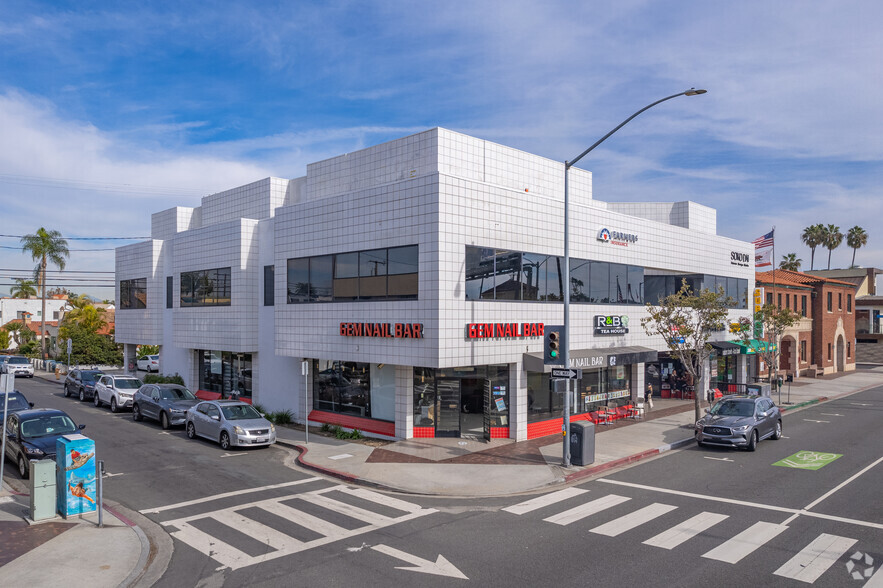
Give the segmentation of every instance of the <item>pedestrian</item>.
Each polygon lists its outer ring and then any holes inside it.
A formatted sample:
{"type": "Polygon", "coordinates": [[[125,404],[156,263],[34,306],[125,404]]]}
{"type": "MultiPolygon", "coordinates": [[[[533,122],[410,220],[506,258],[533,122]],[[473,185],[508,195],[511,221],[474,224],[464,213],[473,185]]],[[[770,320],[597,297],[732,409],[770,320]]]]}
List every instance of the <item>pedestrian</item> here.
{"type": "Polygon", "coordinates": [[[645,401],[649,409],[653,408],[652,398],[653,392],[653,388],[652,384],[648,384],[647,389],[645,395],[645,401]]]}

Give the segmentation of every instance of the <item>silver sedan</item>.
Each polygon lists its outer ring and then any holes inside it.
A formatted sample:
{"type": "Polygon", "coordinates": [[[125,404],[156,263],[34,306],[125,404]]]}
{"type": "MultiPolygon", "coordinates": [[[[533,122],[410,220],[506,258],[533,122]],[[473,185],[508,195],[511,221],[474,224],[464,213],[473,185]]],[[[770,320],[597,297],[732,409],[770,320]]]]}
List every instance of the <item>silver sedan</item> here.
{"type": "Polygon", "coordinates": [[[234,447],[268,446],[276,442],[275,426],[250,405],[241,401],[223,400],[201,402],[188,410],[186,418],[186,434],[192,440],[198,436],[218,442],[224,450],[234,447]]]}

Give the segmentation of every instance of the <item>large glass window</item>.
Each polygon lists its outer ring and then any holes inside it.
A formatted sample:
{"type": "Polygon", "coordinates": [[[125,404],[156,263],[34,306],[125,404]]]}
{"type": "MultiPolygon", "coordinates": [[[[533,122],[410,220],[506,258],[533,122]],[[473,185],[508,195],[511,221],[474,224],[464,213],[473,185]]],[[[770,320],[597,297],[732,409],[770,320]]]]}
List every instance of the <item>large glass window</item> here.
{"type": "Polygon", "coordinates": [[[289,304],[307,302],[311,301],[310,292],[309,269],[309,258],[287,259],[287,301],[289,304]]]}
{"type": "Polygon", "coordinates": [[[333,296],[335,300],[357,300],[359,296],[359,252],[352,253],[344,253],[335,255],[334,272],[333,296]]]}
{"type": "Polygon", "coordinates": [[[610,264],[603,262],[592,262],[590,270],[590,286],[589,301],[593,303],[606,303],[610,302],[609,298],[610,286],[610,264]]]}
{"type": "Polygon", "coordinates": [[[346,362],[327,360],[313,360],[313,407],[317,410],[352,415],[367,418],[394,421],[395,395],[394,366],[384,366],[355,362],[346,362]]]}
{"type": "Polygon", "coordinates": [[[586,260],[574,259],[571,262],[570,280],[571,282],[571,302],[590,302],[590,268],[592,262],[586,260]]]}
{"type": "Polygon", "coordinates": [[[413,405],[414,427],[435,427],[440,412],[445,409],[437,404],[440,400],[439,388],[449,384],[453,380],[459,380],[461,399],[460,410],[465,413],[482,413],[485,403],[485,394],[490,391],[490,403],[487,407],[491,427],[505,427],[510,425],[509,414],[509,368],[506,364],[461,368],[439,369],[415,367],[413,386],[414,394],[413,405]]]}
{"type": "Polygon", "coordinates": [[[609,277],[610,281],[610,286],[609,299],[611,303],[624,304],[627,302],[628,279],[628,270],[626,265],[621,264],[609,263],[610,271],[609,277]]]}
{"type": "Polygon", "coordinates": [[[139,279],[124,280],[120,281],[120,298],[119,305],[121,309],[145,309],[147,294],[146,278],[137,278],[139,279]]]}
{"type": "Polygon", "coordinates": [[[180,306],[184,307],[205,306],[227,306],[231,304],[231,268],[220,268],[181,273],[180,306]]]}
{"type": "Polygon", "coordinates": [[[382,249],[363,251],[359,253],[359,299],[364,300],[381,299],[386,298],[387,288],[387,249],[382,249]]]}
{"type": "Polygon", "coordinates": [[[416,299],[418,295],[418,285],[419,251],[417,245],[406,246],[388,249],[388,268],[387,299],[416,299]]]}
{"type": "Polygon", "coordinates": [[[644,278],[644,272],[642,267],[632,266],[628,266],[628,275],[627,302],[630,304],[643,304],[644,302],[643,288],[644,278]]]}
{"type": "Polygon", "coordinates": [[[245,353],[226,352],[217,350],[197,350],[197,361],[199,368],[199,389],[220,394],[224,397],[252,397],[252,355],[245,353]]]}

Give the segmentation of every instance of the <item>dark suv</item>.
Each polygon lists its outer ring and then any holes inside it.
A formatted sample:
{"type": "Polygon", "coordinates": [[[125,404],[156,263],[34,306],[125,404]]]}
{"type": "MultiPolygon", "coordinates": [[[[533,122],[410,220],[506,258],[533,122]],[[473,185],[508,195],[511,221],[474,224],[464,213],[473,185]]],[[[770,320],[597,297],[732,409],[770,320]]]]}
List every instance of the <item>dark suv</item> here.
{"type": "Polygon", "coordinates": [[[105,372],[98,370],[74,369],[68,373],[65,379],[64,386],[64,396],[68,397],[72,395],[79,397],[80,402],[93,399],[95,385],[98,380],[105,372]]]}
{"type": "Polygon", "coordinates": [[[732,447],[743,447],[750,451],[755,451],[758,441],[769,438],[776,440],[782,436],[782,416],[779,409],[770,398],[757,396],[734,396],[723,397],[706,411],[706,416],[696,422],[695,431],[697,443],[700,447],[705,444],[732,447]]]}

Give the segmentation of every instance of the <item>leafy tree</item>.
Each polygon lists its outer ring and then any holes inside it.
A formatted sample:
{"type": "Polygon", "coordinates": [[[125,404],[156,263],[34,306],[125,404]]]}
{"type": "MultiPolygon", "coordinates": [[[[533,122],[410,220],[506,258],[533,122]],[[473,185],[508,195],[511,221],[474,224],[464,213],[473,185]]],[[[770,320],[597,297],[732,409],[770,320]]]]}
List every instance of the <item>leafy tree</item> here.
{"type": "Polygon", "coordinates": [[[816,248],[824,243],[824,226],[821,224],[816,224],[805,228],[801,236],[802,241],[811,249],[811,270],[814,270],[814,254],[816,248]]]}
{"type": "Polygon", "coordinates": [[[11,340],[10,335],[8,331],[4,329],[0,329],[0,349],[5,350],[9,349],[11,340]]]}
{"type": "Polygon", "coordinates": [[[848,230],[846,237],[847,245],[853,249],[853,253],[852,262],[850,267],[855,267],[855,254],[857,249],[866,245],[867,244],[868,236],[865,230],[857,225],[848,230]]]}
{"type": "Polygon", "coordinates": [[[36,357],[39,347],[38,343],[34,340],[30,340],[23,343],[17,348],[17,352],[21,355],[29,357],[36,357]]]}
{"type": "Polygon", "coordinates": [[[829,250],[827,270],[830,270],[831,252],[842,244],[844,236],[840,231],[839,227],[829,223],[824,229],[824,236],[823,245],[829,250]]]}
{"type": "MultiPolygon", "coordinates": [[[[46,313],[46,268],[50,262],[61,270],[65,269],[66,259],[69,255],[69,251],[66,240],[62,238],[61,233],[54,230],[48,231],[42,227],[37,230],[35,234],[27,235],[21,238],[23,252],[30,253],[33,260],[38,262],[36,270],[40,277],[39,282],[42,293],[42,307],[40,333],[45,332],[44,324],[46,313]]],[[[41,358],[46,360],[46,337],[41,337],[41,358]]]]}
{"type": "Polygon", "coordinates": [[[755,324],[761,324],[763,329],[763,336],[757,336],[752,325],[748,324],[749,320],[747,317],[739,320],[743,327],[739,332],[739,337],[745,345],[750,345],[749,340],[754,339],[766,342],[764,349],[757,349],[757,355],[763,359],[774,379],[778,379],[778,369],[781,350],[780,344],[783,333],[788,328],[796,324],[801,318],[800,314],[788,308],[781,308],[775,304],[765,303],[754,315],[755,324]]]}
{"type": "Polygon", "coordinates": [[[16,284],[11,287],[10,294],[12,298],[21,299],[26,299],[38,295],[34,281],[23,278],[13,278],[16,284]]]}
{"type": "Polygon", "coordinates": [[[98,334],[80,325],[71,325],[66,326],[66,334],[72,341],[71,364],[123,365],[122,347],[112,341],[109,337],[98,334]]]}
{"type": "Polygon", "coordinates": [[[29,328],[22,323],[14,323],[10,322],[3,326],[3,328],[11,337],[16,344],[17,347],[36,338],[35,333],[29,328]]]}
{"type": "Polygon", "coordinates": [[[786,255],[783,255],[783,259],[780,263],[780,269],[794,271],[799,271],[800,267],[802,263],[802,259],[797,258],[795,253],[790,253],[786,255]]]}
{"type": "Polygon", "coordinates": [[[140,357],[147,355],[157,355],[159,352],[159,345],[139,345],[136,352],[137,356],[140,357]]]}
{"type": "Polygon", "coordinates": [[[97,308],[90,303],[80,307],[75,307],[65,315],[62,328],[59,333],[62,336],[67,337],[65,329],[70,325],[78,325],[92,332],[96,332],[108,324],[104,317],[106,310],[102,308],[97,308]]]}
{"type": "MultiPolygon", "coordinates": [[[[691,376],[697,389],[702,389],[705,366],[712,351],[709,341],[712,332],[724,330],[728,316],[728,307],[733,303],[732,299],[726,297],[722,288],[715,291],[704,289],[698,294],[692,292],[687,282],[683,280],[682,288],[677,293],[664,297],[656,307],[648,303],[646,307],[649,316],[642,319],[641,323],[648,336],[660,336],[671,353],[677,357],[691,376]]],[[[700,398],[705,397],[697,391],[694,395],[694,407],[696,420],[700,419],[700,398]]]]}

